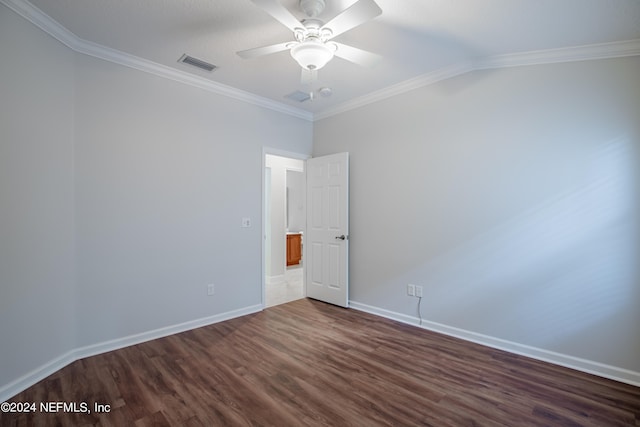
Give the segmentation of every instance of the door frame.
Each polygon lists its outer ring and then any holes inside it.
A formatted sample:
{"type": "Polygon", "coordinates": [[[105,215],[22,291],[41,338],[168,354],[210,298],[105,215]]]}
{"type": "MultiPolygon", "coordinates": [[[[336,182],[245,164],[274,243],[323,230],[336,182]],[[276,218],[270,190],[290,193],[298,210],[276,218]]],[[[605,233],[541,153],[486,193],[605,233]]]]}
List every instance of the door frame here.
{"type": "MultiPolygon", "coordinates": [[[[263,310],[265,308],[266,300],[266,191],[265,187],[266,183],[266,155],[271,155],[294,159],[305,161],[305,172],[306,170],[306,160],[312,157],[310,154],[297,153],[270,147],[263,147],[262,154],[262,160],[261,179],[262,183],[261,198],[261,280],[261,305],[263,310]]],[[[306,246],[303,246],[303,259],[305,259],[306,246]]],[[[303,265],[302,269],[305,269],[304,263],[303,265]]],[[[305,296],[306,294],[306,286],[305,288],[305,296]]],[[[304,279],[306,283],[306,278],[304,279]]]]}

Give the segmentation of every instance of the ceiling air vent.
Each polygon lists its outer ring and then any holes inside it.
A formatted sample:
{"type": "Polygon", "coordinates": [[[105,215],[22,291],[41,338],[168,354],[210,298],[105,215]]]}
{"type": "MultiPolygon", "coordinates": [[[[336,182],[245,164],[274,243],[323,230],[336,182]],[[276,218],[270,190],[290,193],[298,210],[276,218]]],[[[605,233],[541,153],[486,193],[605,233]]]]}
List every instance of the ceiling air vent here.
{"type": "Polygon", "coordinates": [[[178,61],[179,62],[187,64],[201,69],[210,72],[214,71],[218,67],[205,61],[195,58],[186,54],[183,54],[178,61]]]}
{"type": "Polygon", "coordinates": [[[312,99],[312,95],[308,92],[303,92],[298,90],[287,95],[285,95],[285,97],[290,99],[301,103],[312,99]]]}

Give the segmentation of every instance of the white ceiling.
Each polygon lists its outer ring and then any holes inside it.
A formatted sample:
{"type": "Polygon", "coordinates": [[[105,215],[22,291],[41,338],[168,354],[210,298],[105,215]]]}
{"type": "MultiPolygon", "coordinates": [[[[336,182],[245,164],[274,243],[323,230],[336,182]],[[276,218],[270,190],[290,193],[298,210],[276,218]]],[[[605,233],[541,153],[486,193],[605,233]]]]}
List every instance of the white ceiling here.
{"type": "MultiPolygon", "coordinates": [[[[249,0],[29,0],[32,4],[79,38],[267,98],[317,114],[366,95],[455,65],[507,54],[640,39],[640,0],[375,0],[383,11],[377,18],[339,36],[333,40],[381,54],[384,59],[373,68],[364,68],[336,57],[319,72],[319,77],[313,88],[330,87],[334,94],[328,98],[317,97],[313,102],[296,103],[283,96],[298,89],[309,90],[300,83],[300,68],[287,51],[255,59],[245,60],[236,55],[236,51],[293,40],[292,32],[249,0]],[[185,53],[216,65],[218,69],[210,74],[176,61],[185,53]]],[[[320,18],[326,22],[357,0],[326,0],[327,6],[320,18]]],[[[304,18],[296,0],[280,0],[299,20],[304,18]]]]}

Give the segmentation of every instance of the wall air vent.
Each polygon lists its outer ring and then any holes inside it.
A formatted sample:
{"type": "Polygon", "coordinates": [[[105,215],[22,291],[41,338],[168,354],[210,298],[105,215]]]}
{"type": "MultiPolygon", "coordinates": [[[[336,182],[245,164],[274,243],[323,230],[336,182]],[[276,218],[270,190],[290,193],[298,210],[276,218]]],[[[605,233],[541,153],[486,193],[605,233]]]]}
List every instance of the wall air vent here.
{"type": "Polygon", "coordinates": [[[303,92],[298,90],[287,95],[285,95],[285,97],[290,99],[301,103],[306,101],[308,100],[312,100],[312,95],[308,92],[303,92]]]}
{"type": "Polygon", "coordinates": [[[218,67],[205,61],[195,58],[186,54],[183,54],[178,61],[179,62],[187,64],[201,69],[210,72],[214,71],[218,67]]]}

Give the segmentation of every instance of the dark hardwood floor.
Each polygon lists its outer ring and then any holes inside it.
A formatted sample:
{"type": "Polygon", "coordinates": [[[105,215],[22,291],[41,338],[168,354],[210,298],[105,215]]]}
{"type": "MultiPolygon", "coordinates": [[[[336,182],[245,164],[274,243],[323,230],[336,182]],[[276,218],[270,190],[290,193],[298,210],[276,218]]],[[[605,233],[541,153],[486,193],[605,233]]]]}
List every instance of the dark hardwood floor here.
{"type": "Polygon", "coordinates": [[[353,310],[348,310],[310,300],[299,300],[251,315],[77,361],[14,397],[10,402],[62,402],[86,404],[91,413],[58,413],[0,414],[0,426],[225,426],[303,426],[307,425],[352,426],[640,426],[640,388],[624,384],[459,340],[353,310]],[[110,412],[95,413],[94,403],[110,405],[110,412]]]}

